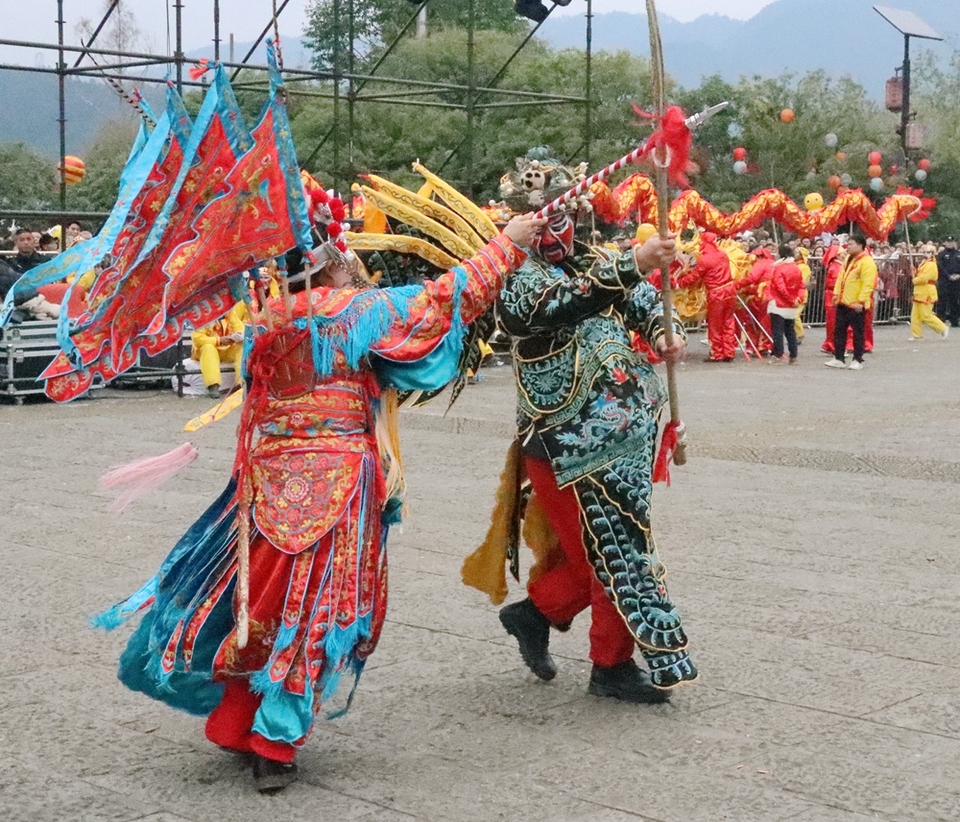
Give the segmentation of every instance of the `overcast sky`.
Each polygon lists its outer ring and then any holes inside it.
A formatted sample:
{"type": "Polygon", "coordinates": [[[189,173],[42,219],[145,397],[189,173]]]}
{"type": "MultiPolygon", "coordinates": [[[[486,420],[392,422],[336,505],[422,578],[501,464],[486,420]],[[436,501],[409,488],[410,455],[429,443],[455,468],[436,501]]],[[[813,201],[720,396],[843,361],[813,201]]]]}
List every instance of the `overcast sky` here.
{"type": "MultiPolygon", "coordinates": [[[[17,4],[16,14],[3,14],[2,38],[49,43],[56,43],[56,0],[28,0],[17,4]]],[[[232,31],[238,42],[253,41],[270,19],[272,0],[220,0],[221,34],[225,40],[232,31]]],[[[687,22],[703,14],[719,13],[746,20],[773,0],[658,0],[659,12],[687,22]]],[[[173,0],[126,0],[126,5],[134,14],[151,50],[165,51],[167,36],[167,7],[173,20],[173,0]]],[[[213,0],[183,0],[184,46],[187,51],[206,45],[212,38],[213,0]]],[[[105,0],[65,0],[66,42],[77,44],[75,26],[84,17],[99,22],[105,0]]],[[[281,34],[300,34],[304,26],[306,0],[292,0],[281,15],[281,34]]],[[[28,65],[54,62],[52,57],[45,58],[34,49],[0,48],[3,60],[28,65]]],[[[636,11],[644,7],[642,0],[594,0],[594,13],[614,11],[636,11]]],[[[586,0],[573,0],[568,7],[556,9],[555,14],[571,15],[584,13],[586,0]]]]}

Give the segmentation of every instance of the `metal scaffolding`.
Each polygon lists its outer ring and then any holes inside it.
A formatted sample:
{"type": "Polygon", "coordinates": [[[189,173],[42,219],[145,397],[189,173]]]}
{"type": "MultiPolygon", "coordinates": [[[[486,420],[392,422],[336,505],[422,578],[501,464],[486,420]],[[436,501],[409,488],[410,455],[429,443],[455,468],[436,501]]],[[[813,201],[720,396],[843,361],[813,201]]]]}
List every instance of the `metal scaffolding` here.
{"type": "MultiPolygon", "coordinates": [[[[332,0],[336,33],[346,28],[346,39],[335,35],[331,71],[282,68],[289,95],[333,100],[333,123],[314,147],[301,154],[301,164],[309,168],[328,144],[332,159],[331,185],[338,190],[354,181],[357,173],[350,148],[354,141],[357,106],[373,103],[464,111],[466,124],[462,138],[450,151],[443,165],[459,154],[466,169],[465,189],[476,198],[474,131],[477,118],[482,112],[508,106],[576,106],[584,112],[583,143],[576,153],[589,161],[592,138],[591,62],[592,54],[592,0],[587,0],[583,97],[499,88],[511,64],[540,29],[543,21],[536,23],[497,72],[491,78],[478,78],[475,56],[475,21],[478,2],[510,2],[510,0],[470,0],[466,43],[468,71],[466,84],[420,81],[383,74],[380,70],[410,29],[416,26],[430,3],[438,4],[443,0],[421,0],[407,22],[365,73],[356,72],[355,0],[332,0]],[[439,94],[461,98],[459,103],[433,99],[439,94]]],[[[182,24],[183,0],[174,0],[172,29],[175,45],[172,54],[156,54],[99,48],[94,45],[121,1],[113,0],[85,43],[73,47],[64,41],[64,4],[69,0],[57,0],[57,43],[0,39],[0,45],[58,52],[55,68],[0,63],[0,70],[54,74],[58,77],[60,156],[61,168],[66,156],[66,78],[71,77],[106,77],[118,81],[165,84],[166,78],[130,75],[131,68],[168,67],[178,90],[204,86],[203,82],[184,78],[184,67],[194,63],[183,55],[182,24]],[[66,59],[77,55],[71,66],[66,59]]],[[[279,32],[278,19],[291,0],[273,1],[272,15],[252,47],[239,62],[220,61],[220,0],[212,0],[214,59],[233,71],[231,77],[238,90],[265,90],[267,66],[251,63],[252,56],[272,31],[279,32]]],[[[45,212],[49,216],[66,217],[66,183],[61,173],[58,212],[45,212]]],[[[3,211],[0,216],[18,216],[27,212],[3,211]]],[[[548,17],[558,5],[551,2],[548,17]]]]}

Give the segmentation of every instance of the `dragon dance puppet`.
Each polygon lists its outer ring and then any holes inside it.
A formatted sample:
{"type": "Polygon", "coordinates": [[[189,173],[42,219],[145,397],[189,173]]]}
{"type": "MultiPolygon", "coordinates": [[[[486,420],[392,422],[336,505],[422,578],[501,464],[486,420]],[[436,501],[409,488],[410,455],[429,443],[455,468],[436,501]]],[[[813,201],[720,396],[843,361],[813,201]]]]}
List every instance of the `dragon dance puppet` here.
{"type": "MultiPolygon", "coordinates": [[[[463,580],[501,602],[506,595],[505,560],[518,573],[516,550],[521,514],[525,515],[524,532],[538,554],[524,600],[502,608],[499,619],[517,640],[526,665],[542,680],[552,679],[557,671],[548,649],[550,627],[563,629],[582,610],[591,607],[590,657],[594,664],[589,692],[636,702],[663,702],[672,687],[696,679],[697,671],[687,652],[687,636],[665,588],[665,574],[651,532],[650,505],[659,422],[665,399],[665,388],[649,363],[634,347],[630,334],[637,333],[664,358],[679,358],[685,344],[680,321],[664,317],[657,290],[644,277],[654,268],[668,269],[675,252],[675,240],[655,238],[611,259],[588,263],[572,257],[577,204],[555,215],[534,245],[534,252],[505,286],[495,306],[499,324],[511,337],[518,392],[518,437],[509,455],[487,541],[463,564],[463,580]],[[669,351],[663,341],[666,321],[673,323],[677,341],[669,351]],[[526,476],[534,494],[523,506],[519,490],[526,476]],[[632,659],[637,645],[650,671],[641,671],[632,659]]],[[[515,210],[542,205],[552,194],[568,190],[582,171],[566,169],[541,148],[518,161],[518,171],[503,180],[502,192],[515,210]]]]}
{"type": "Polygon", "coordinates": [[[121,658],[119,677],[127,687],[190,713],[206,716],[206,736],[220,747],[253,755],[257,789],[267,793],[282,789],[295,778],[294,758],[321,712],[348,708],[332,701],[344,674],[356,681],[378,641],[386,610],[386,538],[389,525],[400,518],[403,484],[397,433],[397,391],[437,392],[457,374],[467,325],[490,307],[508,275],[519,266],[542,221],[519,217],[499,233],[475,219],[475,211],[432,203],[430,211],[441,219],[417,223],[448,241],[441,222],[472,223],[475,240],[447,251],[422,249],[449,270],[424,285],[373,289],[343,234],[343,203],[319,189],[306,196],[296,168],[281,96],[275,88],[264,116],[284,127],[247,131],[220,69],[197,122],[190,122],[171,91],[171,120],[178,120],[179,136],[163,135],[161,150],[141,177],[151,185],[118,204],[127,210],[117,218],[121,266],[108,267],[92,290],[97,302],[67,329],[65,354],[48,376],[61,400],[82,390],[91,373],[112,373],[134,348],[160,344],[150,331],[178,339],[184,316],[206,323],[231,306],[230,286],[243,270],[297,246],[306,260],[302,271],[284,282],[281,295],[252,305],[243,366],[246,388],[233,473],[222,494],[184,534],[150,581],[94,621],[110,629],[137,615],[141,619],[121,658]],[[224,244],[238,219],[246,219],[243,252],[224,244]],[[199,271],[207,274],[191,294],[187,287],[199,271]],[[323,243],[311,250],[311,222],[323,243]],[[206,163],[211,151],[230,163],[206,163]]]}

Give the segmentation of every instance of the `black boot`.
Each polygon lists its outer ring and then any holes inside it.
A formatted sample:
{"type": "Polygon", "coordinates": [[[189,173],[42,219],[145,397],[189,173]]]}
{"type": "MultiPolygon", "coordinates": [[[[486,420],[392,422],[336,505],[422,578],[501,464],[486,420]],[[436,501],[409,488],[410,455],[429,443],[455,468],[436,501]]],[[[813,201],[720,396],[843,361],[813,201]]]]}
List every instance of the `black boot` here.
{"type": "Polygon", "coordinates": [[[253,762],[253,775],[256,789],[259,793],[270,795],[278,793],[294,782],[297,776],[297,767],[294,762],[284,763],[255,754],[253,762]]]}
{"type": "Polygon", "coordinates": [[[550,624],[546,617],[537,609],[531,599],[527,598],[523,601],[506,606],[500,610],[499,618],[506,631],[518,640],[520,653],[525,663],[536,676],[545,681],[551,680],[556,676],[557,670],[548,650],[550,624]]]}
{"type": "Polygon", "coordinates": [[[588,692],[593,695],[611,697],[632,703],[653,704],[663,703],[669,701],[669,694],[665,691],[655,688],[651,683],[649,675],[638,667],[634,661],[631,659],[610,667],[602,667],[594,665],[591,674],[588,692]]]}

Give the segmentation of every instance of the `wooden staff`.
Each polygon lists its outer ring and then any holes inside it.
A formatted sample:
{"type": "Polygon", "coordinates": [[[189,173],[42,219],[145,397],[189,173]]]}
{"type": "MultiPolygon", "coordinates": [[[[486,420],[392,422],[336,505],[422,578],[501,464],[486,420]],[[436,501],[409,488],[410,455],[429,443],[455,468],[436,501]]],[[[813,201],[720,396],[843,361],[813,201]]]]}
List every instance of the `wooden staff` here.
{"type": "MultiPolygon", "coordinates": [[[[652,87],[655,101],[655,112],[661,123],[666,109],[666,96],[662,46],[654,0],[645,0],[650,34],[652,87]]],[[[654,150],[655,186],[658,195],[657,224],[660,239],[666,239],[669,235],[668,217],[670,200],[668,176],[668,159],[666,147],[654,150]]],[[[680,415],[674,363],[666,361],[667,383],[671,423],[676,425],[677,443],[673,455],[673,463],[680,466],[686,464],[685,431],[680,415]]],[[[673,295],[669,269],[661,275],[661,291],[664,320],[664,338],[668,348],[672,347],[674,339],[673,328],[673,295]]]]}

